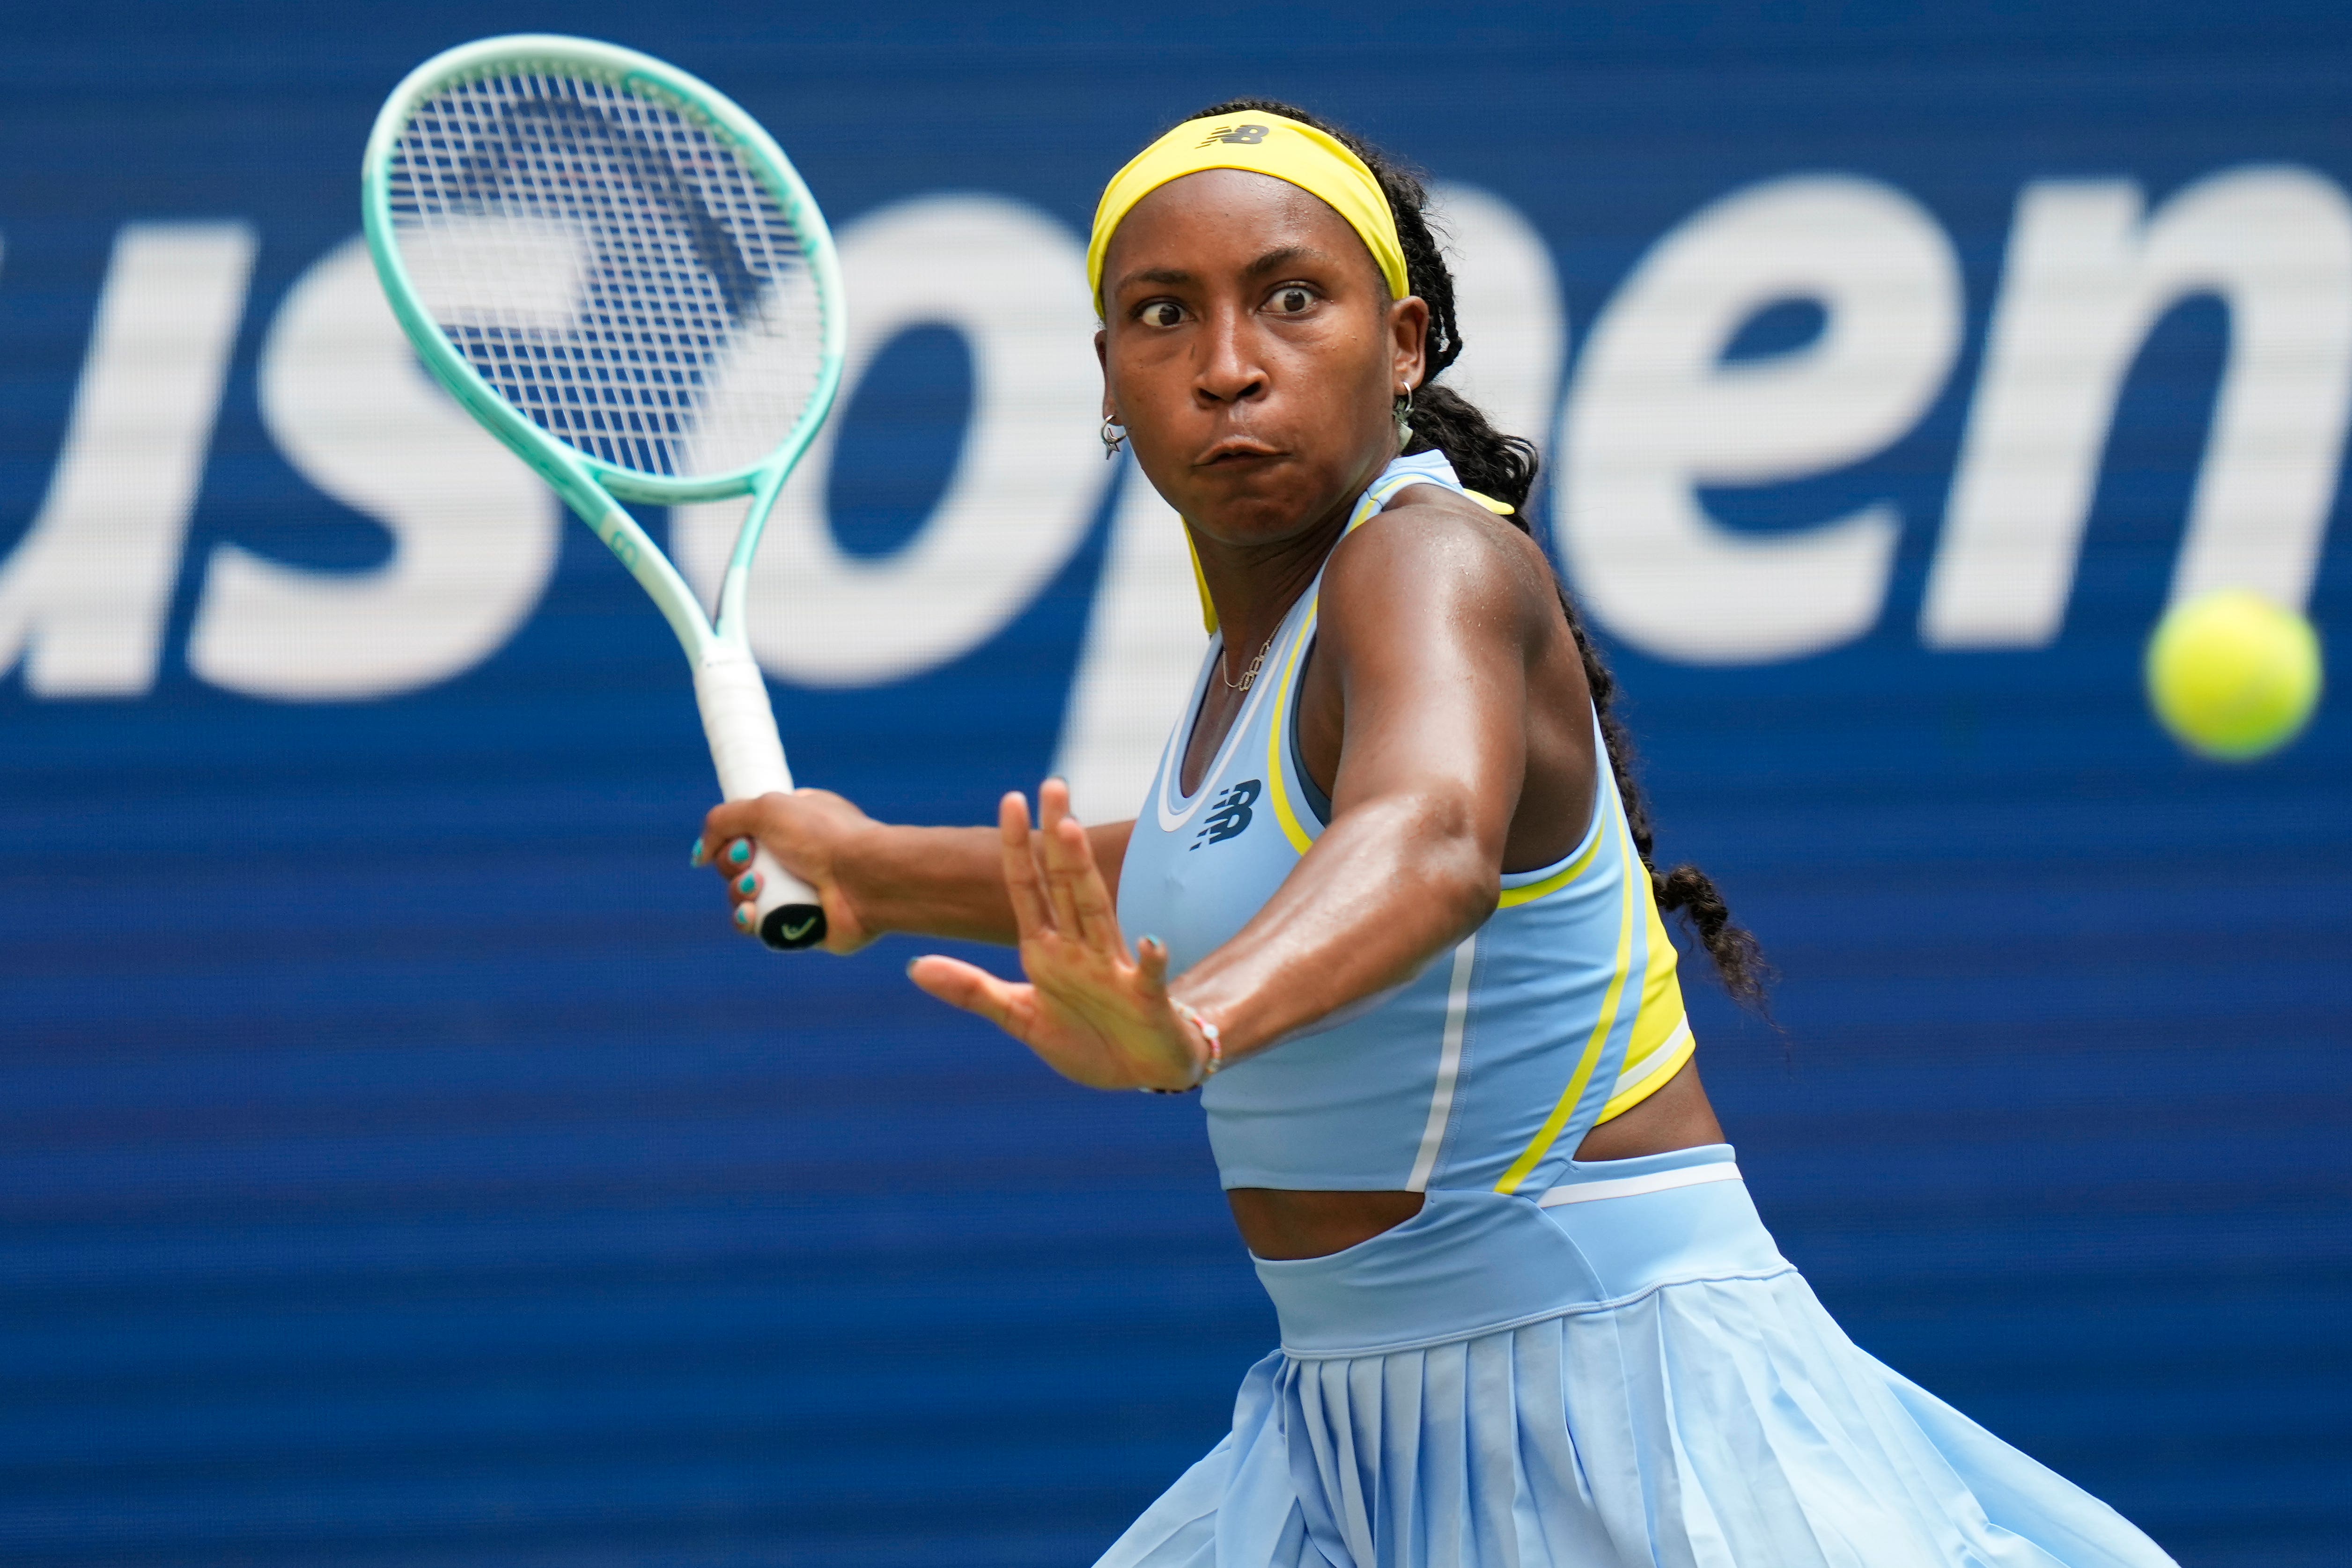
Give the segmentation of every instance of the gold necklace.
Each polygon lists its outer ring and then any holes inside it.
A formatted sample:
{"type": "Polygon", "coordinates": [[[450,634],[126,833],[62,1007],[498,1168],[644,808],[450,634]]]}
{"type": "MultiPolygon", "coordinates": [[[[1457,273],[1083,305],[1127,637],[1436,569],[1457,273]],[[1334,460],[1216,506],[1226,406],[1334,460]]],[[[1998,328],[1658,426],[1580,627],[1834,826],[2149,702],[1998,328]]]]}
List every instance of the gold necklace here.
{"type": "Polygon", "coordinates": [[[1220,678],[1228,689],[1244,693],[1248,692],[1261,671],[1263,664],[1270,650],[1271,644],[1280,629],[1278,624],[1275,632],[1270,633],[1255,658],[1251,662],[1238,683],[1225,676],[1222,657],[1219,671],[1220,678]]]}

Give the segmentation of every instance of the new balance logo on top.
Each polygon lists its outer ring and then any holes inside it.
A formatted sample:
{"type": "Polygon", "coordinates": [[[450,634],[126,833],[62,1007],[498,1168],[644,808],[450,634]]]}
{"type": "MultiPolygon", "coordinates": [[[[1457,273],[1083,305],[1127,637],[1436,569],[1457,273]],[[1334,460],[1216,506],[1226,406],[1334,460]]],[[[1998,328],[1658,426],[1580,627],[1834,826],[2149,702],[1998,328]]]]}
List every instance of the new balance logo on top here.
{"type": "Polygon", "coordinates": [[[1262,142],[1268,133],[1269,127],[1261,124],[1246,123],[1234,126],[1222,127],[1210,133],[1198,146],[1204,148],[1218,142],[1244,145],[1254,145],[1262,142]]]}
{"type": "Polygon", "coordinates": [[[1213,844],[1236,837],[1247,829],[1252,820],[1252,806],[1262,792],[1262,781],[1251,779],[1234,785],[1212,803],[1211,811],[1191,849],[1196,850],[1205,843],[1213,844]]]}

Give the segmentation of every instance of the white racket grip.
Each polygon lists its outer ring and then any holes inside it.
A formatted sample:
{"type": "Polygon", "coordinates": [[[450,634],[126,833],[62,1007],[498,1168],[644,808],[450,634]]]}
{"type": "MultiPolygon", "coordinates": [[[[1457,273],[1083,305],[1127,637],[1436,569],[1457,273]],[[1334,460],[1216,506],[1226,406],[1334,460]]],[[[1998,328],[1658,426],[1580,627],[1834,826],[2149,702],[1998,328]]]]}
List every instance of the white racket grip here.
{"type": "MultiPolygon", "coordinates": [[[[741,650],[720,648],[709,653],[695,670],[695,693],[725,800],[751,800],[770,792],[790,792],[793,786],[766,688],[757,663],[741,650]]],[[[753,904],[754,929],[768,947],[782,951],[799,950],[822,943],[825,934],[824,915],[816,891],[786,870],[757,841],[749,871],[759,876],[759,892],[753,904]]]]}

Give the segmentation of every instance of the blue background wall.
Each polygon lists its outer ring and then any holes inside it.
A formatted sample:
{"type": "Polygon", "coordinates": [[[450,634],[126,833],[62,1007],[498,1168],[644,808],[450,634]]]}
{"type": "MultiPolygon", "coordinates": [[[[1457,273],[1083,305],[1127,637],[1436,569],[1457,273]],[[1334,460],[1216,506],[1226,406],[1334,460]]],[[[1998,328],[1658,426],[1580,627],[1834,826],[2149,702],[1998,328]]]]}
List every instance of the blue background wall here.
{"type": "MultiPolygon", "coordinates": [[[[1704,1070],[1769,1223],[1858,1342],[2131,1514],[2188,1564],[2332,1563],[2352,1536],[2352,728],[2334,698],[2294,749],[2252,768],[2189,761],[2146,718],[2136,660],[2166,591],[2230,332],[2218,303],[2183,303],[2147,339],[2120,403],[2063,634],[2032,650],[1931,650],[1916,627],[2020,188],[2058,175],[2136,178],[2154,200],[2217,169],[2279,162],[2352,183],[2352,29],[2338,6],[1723,7],[849,8],[841,16],[586,5],[16,10],[0,73],[0,552],[20,546],[52,481],[117,231],[132,221],[247,222],[259,245],[151,685],[114,699],[40,693],[18,666],[0,695],[0,1550],[28,1563],[1083,1563],[1213,1437],[1274,1326],[1223,1213],[1192,1103],[1084,1092],[908,988],[900,940],[851,960],[777,961],[730,937],[709,881],[684,862],[711,788],[683,666],[659,622],[585,531],[569,527],[544,599],[489,657],[425,689],[354,703],[258,701],[199,680],[184,653],[215,544],[355,573],[382,566],[386,536],[299,478],[265,427],[257,383],[271,315],[297,277],[355,230],[357,152],[382,95],[417,59],[469,36],[541,26],[614,38],[668,57],[730,91],[779,135],[836,223],[941,190],[1014,197],[1081,233],[1101,178],[1162,123],[1237,90],[1296,98],[1516,205],[1550,247],[1575,350],[1646,248],[1709,201],[1792,172],[1850,171],[1909,193],[1948,234],[1964,267],[1968,335],[1945,391],[1884,453],[1803,482],[1707,497],[1725,527],[1769,535],[1890,498],[1905,530],[1877,629],[1807,658],[1705,666],[1620,652],[1669,853],[1709,865],[1784,969],[1785,1045],[1695,987],[1704,1070]]],[[[1111,525],[1112,507],[1000,635],[945,665],[878,687],[775,689],[797,769],[888,818],[971,821],[1050,766],[1111,525]]],[[[833,515],[849,548],[882,554],[919,523],[974,401],[967,356],[939,330],[907,340],[845,402],[833,515]]],[[[2352,580],[2339,508],[2309,606],[2339,652],[2352,580]]]]}

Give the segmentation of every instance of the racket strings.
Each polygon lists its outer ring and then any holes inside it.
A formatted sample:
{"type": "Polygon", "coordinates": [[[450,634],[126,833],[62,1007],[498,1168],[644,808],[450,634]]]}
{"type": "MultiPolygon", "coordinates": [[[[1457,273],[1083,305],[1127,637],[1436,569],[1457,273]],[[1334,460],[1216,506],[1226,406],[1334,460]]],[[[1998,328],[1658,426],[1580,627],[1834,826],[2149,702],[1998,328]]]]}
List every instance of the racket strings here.
{"type": "Polygon", "coordinates": [[[593,77],[515,71],[446,86],[414,110],[394,151],[390,191],[404,266],[443,331],[503,399],[573,449],[624,468],[661,476],[715,471],[758,460],[797,421],[814,391],[824,334],[818,296],[789,213],[738,152],[671,106],[593,77]]]}

